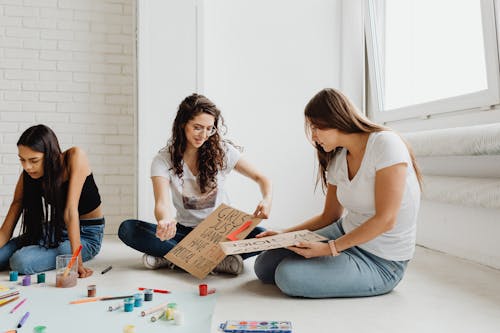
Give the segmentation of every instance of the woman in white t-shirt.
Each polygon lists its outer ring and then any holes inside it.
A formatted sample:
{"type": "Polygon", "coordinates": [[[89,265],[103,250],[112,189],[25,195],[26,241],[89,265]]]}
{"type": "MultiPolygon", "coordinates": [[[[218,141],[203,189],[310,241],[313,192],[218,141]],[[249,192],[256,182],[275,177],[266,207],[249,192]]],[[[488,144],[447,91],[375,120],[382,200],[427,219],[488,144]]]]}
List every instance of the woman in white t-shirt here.
{"type": "MultiPolygon", "coordinates": [[[[220,133],[225,127],[223,119],[217,106],[203,95],[193,94],[184,99],[180,105],[172,127],[172,135],[166,147],[157,154],[152,163],[151,172],[155,201],[155,215],[157,224],[131,219],[121,223],[118,233],[120,239],[129,246],[144,253],[143,262],[146,267],[153,269],[172,265],[164,256],[203,220],[222,203],[230,204],[224,187],[226,178],[233,169],[253,180],[259,185],[263,198],[258,204],[253,216],[266,219],[269,215],[272,201],[271,182],[240,156],[240,152],[230,143],[221,138],[220,133]],[[177,212],[174,218],[171,201],[177,212]]],[[[256,254],[228,255],[213,271],[239,275],[243,269],[243,259],[256,254]]],[[[246,238],[252,238],[265,230],[257,226],[246,238]]]]}
{"type": "MultiPolygon", "coordinates": [[[[260,254],[255,261],[255,271],[259,279],[265,283],[275,283],[286,295],[313,298],[373,296],[390,292],[401,281],[408,262],[414,254],[417,216],[419,208],[421,176],[412,152],[399,135],[364,118],[344,95],[333,89],[324,89],[314,96],[305,108],[307,131],[316,147],[319,161],[319,172],[318,179],[326,190],[325,206],[321,213],[296,226],[288,228],[286,232],[308,229],[326,237],[329,242],[301,242],[292,247],[267,251],[260,254]]],[[[276,231],[266,231],[256,237],[272,235],[276,231]]]]}

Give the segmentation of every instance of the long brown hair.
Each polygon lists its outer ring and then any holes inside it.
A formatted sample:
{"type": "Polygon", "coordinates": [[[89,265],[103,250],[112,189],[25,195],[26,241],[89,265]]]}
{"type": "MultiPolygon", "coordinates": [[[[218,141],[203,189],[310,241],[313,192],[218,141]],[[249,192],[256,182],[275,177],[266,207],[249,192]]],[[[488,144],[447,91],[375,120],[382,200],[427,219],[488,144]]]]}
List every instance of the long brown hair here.
{"type": "Polygon", "coordinates": [[[225,152],[221,144],[220,130],[225,130],[224,121],[220,111],[213,102],[204,96],[199,94],[192,94],[184,99],[179,106],[172,128],[172,135],[167,144],[168,150],[172,161],[175,174],[180,178],[183,176],[183,157],[187,144],[187,140],[185,134],[185,127],[188,122],[201,113],[205,113],[213,116],[215,120],[214,125],[217,129],[216,133],[209,137],[198,150],[198,155],[197,164],[199,172],[198,181],[201,192],[204,193],[217,185],[217,180],[216,176],[220,170],[225,167],[225,152]]]}
{"type": "MultiPolygon", "coordinates": [[[[369,133],[390,130],[389,128],[374,123],[361,115],[347,97],[337,90],[330,88],[326,88],[317,93],[308,103],[305,108],[304,114],[307,121],[319,129],[334,128],[346,133],[369,133]]],[[[317,150],[319,165],[317,182],[320,182],[324,191],[327,185],[326,174],[329,163],[341,149],[340,147],[330,152],[325,152],[321,146],[316,143],[315,146],[317,150]]],[[[422,175],[417,163],[414,153],[408,143],[402,138],[408,149],[416,176],[420,186],[422,189],[422,175]]],[[[306,132],[310,131],[309,126],[306,126],[306,132]]]]}

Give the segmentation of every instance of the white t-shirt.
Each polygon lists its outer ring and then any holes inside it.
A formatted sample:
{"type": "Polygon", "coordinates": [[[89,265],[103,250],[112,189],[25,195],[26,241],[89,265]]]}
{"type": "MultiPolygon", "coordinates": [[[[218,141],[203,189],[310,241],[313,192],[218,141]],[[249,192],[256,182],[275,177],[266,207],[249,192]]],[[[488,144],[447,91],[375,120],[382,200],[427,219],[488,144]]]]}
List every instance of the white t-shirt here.
{"type": "Polygon", "coordinates": [[[327,182],[337,186],[337,197],[342,206],[347,209],[347,213],[343,220],[344,231],[348,233],[375,215],[375,179],[376,171],[400,163],[407,163],[406,184],[400,208],[394,228],[359,246],[363,249],[387,260],[400,261],[412,259],[415,248],[417,215],[420,203],[420,189],[407,147],[400,137],[396,133],[388,131],[370,133],[360,168],[354,178],[350,182],[348,175],[346,156],[347,152],[345,148],[341,150],[330,164],[327,171],[327,182]]]}
{"type": "Polygon", "coordinates": [[[175,174],[170,156],[167,149],[163,149],[154,157],[151,167],[151,177],[158,176],[166,178],[170,181],[171,192],[173,204],[177,212],[176,221],[185,226],[194,227],[207,217],[212,211],[222,203],[230,204],[228,196],[224,188],[226,177],[235,166],[240,158],[241,154],[235,147],[230,144],[223,142],[222,146],[225,151],[225,168],[219,171],[217,175],[217,187],[202,194],[196,178],[192,173],[187,165],[183,161],[183,175],[181,179],[175,174]]]}

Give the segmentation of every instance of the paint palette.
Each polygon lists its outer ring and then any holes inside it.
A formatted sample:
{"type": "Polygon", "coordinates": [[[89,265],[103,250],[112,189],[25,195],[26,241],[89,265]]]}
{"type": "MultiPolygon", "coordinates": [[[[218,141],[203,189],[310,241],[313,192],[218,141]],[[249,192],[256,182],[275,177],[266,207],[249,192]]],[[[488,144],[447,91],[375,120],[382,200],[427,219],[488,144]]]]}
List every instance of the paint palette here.
{"type": "Polygon", "coordinates": [[[292,333],[292,328],[290,321],[243,321],[229,320],[219,326],[223,332],[242,333],[292,333]]]}

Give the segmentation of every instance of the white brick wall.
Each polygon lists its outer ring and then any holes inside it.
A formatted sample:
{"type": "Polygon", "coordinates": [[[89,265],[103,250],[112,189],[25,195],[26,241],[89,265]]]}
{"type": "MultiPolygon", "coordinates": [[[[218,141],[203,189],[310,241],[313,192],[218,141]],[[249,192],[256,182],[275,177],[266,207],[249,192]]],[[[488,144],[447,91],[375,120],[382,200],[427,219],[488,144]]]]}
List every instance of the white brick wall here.
{"type": "Polygon", "coordinates": [[[136,216],[136,193],[135,84],[135,30],[135,0],[0,0],[0,164],[0,218],[2,222],[8,210],[17,178],[21,168],[18,161],[16,142],[22,131],[34,124],[43,123],[51,127],[57,134],[63,150],[75,145],[82,147],[87,153],[102,196],[104,210],[107,222],[106,233],[116,233],[119,223],[124,219],[136,216]]]}

